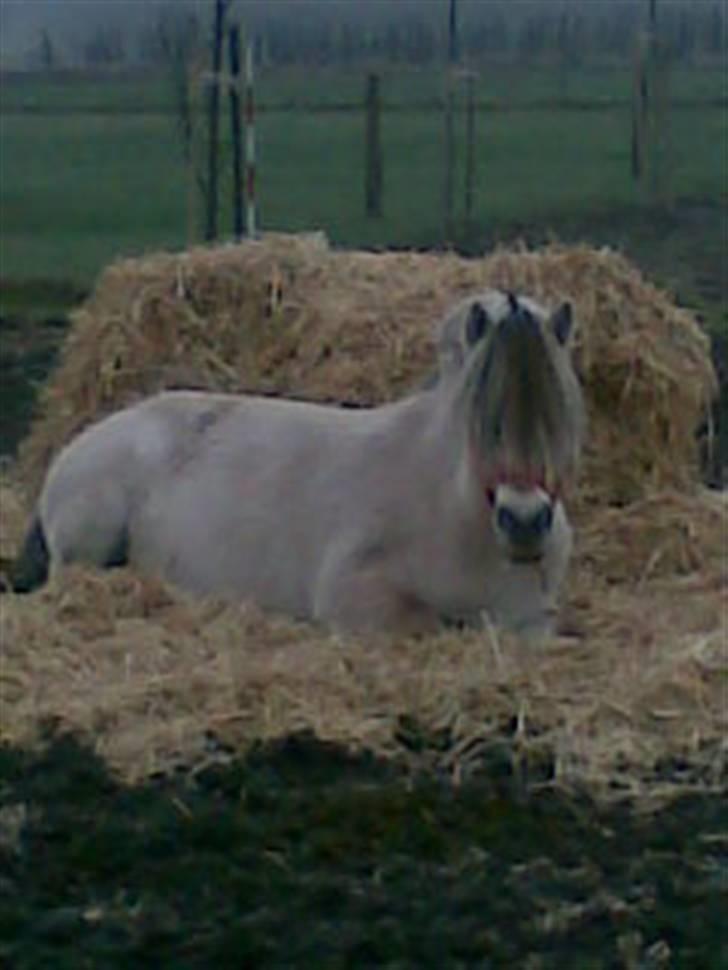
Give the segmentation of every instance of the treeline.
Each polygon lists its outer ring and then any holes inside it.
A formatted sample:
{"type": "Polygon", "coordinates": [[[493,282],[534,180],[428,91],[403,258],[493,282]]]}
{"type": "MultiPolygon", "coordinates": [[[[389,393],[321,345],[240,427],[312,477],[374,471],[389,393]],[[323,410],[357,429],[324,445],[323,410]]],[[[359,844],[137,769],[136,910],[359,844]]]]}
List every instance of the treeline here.
{"type": "MultiPolygon", "coordinates": [[[[442,62],[447,49],[449,0],[297,0],[228,0],[228,17],[239,21],[255,40],[258,62],[264,65],[349,66],[376,63],[427,66],[442,62]]],[[[631,58],[638,33],[648,25],[648,0],[521,0],[517,4],[503,0],[458,0],[458,55],[473,64],[493,59],[563,61],[573,64],[631,58]]],[[[203,45],[210,31],[213,0],[179,0],[154,10],[143,24],[110,18],[103,23],[90,24],[86,35],[77,36],[71,52],[54,38],[51,28],[41,31],[39,44],[28,54],[34,65],[48,68],[81,65],[89,67],[162,63],[176,35],[198,36],[203,45]]],[[[661,47],[676,60],[686,62],[725,56],[728,51],[728,17],[724,0],[657,0],[657,21],[661,47]]]]}
{"type": "MultiPolygon", "coordinates": [[[[374,60],[423,66],[442,60],[447,49],[448,1],[430,2],[401,0],[358,10],[359,15],[344,2],[329,0],[320,6],[320,15],[297,20],[290,17],[291,5],[275,3],[252,14],[251,19],[262,60],[275,64],[343,64],[374,60]]],[[[515,3],[477,0],[458,0],[458,45],[461,56],[473,63],[488,59],[574,59],[578,61],[606,58],[623,59],[633,55],[636,34],[647,25],[648,0],[581,0],[547,3],[542,0],[515,3]]],[[[724,0],[703,0],[699,3],[658,3],[658,32],[663,46],[681,60],[727,53],[728,22],[724,0]]]]}

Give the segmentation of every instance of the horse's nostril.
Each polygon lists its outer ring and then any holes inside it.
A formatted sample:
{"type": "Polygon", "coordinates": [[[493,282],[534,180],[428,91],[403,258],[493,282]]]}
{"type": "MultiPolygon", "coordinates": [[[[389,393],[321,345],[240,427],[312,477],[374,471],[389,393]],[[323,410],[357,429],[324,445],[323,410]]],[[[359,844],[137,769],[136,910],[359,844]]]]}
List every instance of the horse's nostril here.
{"type": "Polygon", "coordinates": [[[513,534],[518,528],[519,523],[517,518],[509,508],[502,506],[497,509],[497,525],[503,532],[509,535],[513,534]]]}
{"type": "Polygon", "coordinates": [[[544,534],[550,530],[553,522],[553,511],[551,505],[544,505],[544,507],[536,514],[533,526],[537,533],[540,535],[544,534]]]}
{"type": "Polygon", "coordinates": [[[509,507],[502,505],[497,509],[496,520],[497,526],[513,543],[532,543],[542,538],[549,532],[553,523],[553,511],[550,505],[544,504],[537,512],[525,515],[516,513],[509,507]]]}

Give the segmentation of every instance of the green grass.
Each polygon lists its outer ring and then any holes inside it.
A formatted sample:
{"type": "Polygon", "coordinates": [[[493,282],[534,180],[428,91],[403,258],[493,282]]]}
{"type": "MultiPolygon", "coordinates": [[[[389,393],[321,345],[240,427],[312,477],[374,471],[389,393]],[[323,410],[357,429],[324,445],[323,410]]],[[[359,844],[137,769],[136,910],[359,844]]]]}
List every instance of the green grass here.
{"type": "MultiPolygon", "coordinates": [[[[105,264],[122,256],[187,245],[187,184],[168,83],[159,76],[66,77],[57,82],[33,75],[3,79],[0,109],[0,312],[18,300],[18,286],[37,289],[37,303],[47,305],[47,281],[85,289],[105,264]]],[[[518,230],[541,233],[573,223],[581,226],[619,212],[629,225],[640,219],[646,203],[629,174],[629,70],[603,67],[583,70],[569,78],[566,90],[589,108],[556,106],[565,80],[554,67],[513,65],[488,68],[479,79],[479,96],[488,102],[478,112],[476,208],[469,238],[472,245],[518,230]]],[[[366,218],[363,199],[363,113],[358,110],[262,110],[258,120],[258,195],[262,229],[325,230],[334,243],[349,246],[430,246],[442,241],[443,116],[431,106],[442,90],[438,72],[384,71],[384,217],[366,218]]],[[[724,147],[728,141],[728,113],[714,102],[725,95],[725,82],[715,69],[674,72],[672,92],[697,99],[691,108],[677,107],[671,112],[669,194],[672,198],[726,203],[728,188],[724,147]]],[[[262,71],[258,92],[262,106],[357,104],[363,87],[363,72],[262,71]]],[[[463,117],[458,118],[457,214],[462,217],[463,117]]],[[[229,176],[222,183],[223,235],[230,235],[229,176]]]]}
{"type": "Polygon", "coordinates": [[[5,278],[0,280],[0,318],[19,319],[28,320],[34,323],[46,322],[58,314],[62,314],[78,302],[84,296],[84,290],[67,281],[44,279],[19,279],[13,280],[5,278]]]}
{"type": "Polygon", "coordinates": [[[148,114],[119,116],[78,114],[69,116],[6,115],[0,117],[0,211],[3,217],[0,238],[0,276],[69,279],[87,282],[104,263],[124,253],[150,247],[179,244],[184,236],[184,175],[172,124],[168,118],[148,114]]]}
{"type": "MultiPolygon", "coordinates": [[[[66,279],[87,283],[105,263],[122,255],[162,247],[182,247],[186,241],[186,193],[185,172],[171,117],[159,114],[40,116],[21,114],[0,116],[0,213],[0,276],[66,279]]],[[[368,220],[363,212],[362,119],[353,113],[269,113],[259,119],[259,201],[262,227],[270,229],[323,229],[341,245],[426,245],[440,238],[442,179],[441,117],[435,112],[413,111],[386,113],[382,129],[385,161],[384,218],[368,220]]],[[[620,111],[574,113],[555,110],[481,113],[479,120],[475,225],[485,230],[508,223],[538,224],[608,208],[640,205],[640,196],[629,176],[628,117],[620,111]]],[[[728,139],[728,116],[717,108],[675,112],[672,119],[673,157],[670,187],[674,195],[717,199],[724,190],[725,162],[718,147],[728,139]]],[[[229,186],[223,181],[223,204],[227,206],[229,186]]]]}
{"type": "MultiPolygon", "coordinates": [[[[0,94],[0,112],[74,113],[79,112],[127,113],[174,111],[173,89],[166,74],[157,72],[90,75],[71,71],[54,74],[9,74],[4,76],[0,94]]],[[[547,102],[595,105],[630,101],[633,79],[631,63],[605,63],[566,68],[557,62],[532,63],[491,61],[477,66],[476,93],[479,102],[514,107],[547,102]]],[[[367,70],[361,67],[346,69],[338,66],[316,68],[262,68],[256,78],[256,98],[263,110],[297,106],[312,109],[359,105],[363,98],[367,70]]],[[[380,74],[384,103],[391,107],[430,106],[443,96],[443,73],[439,67],[424,69],[385,64],[371,67],[380,74]]],[[[694,102],[728,100],[728,83],[722,64],[710,61],[690,67],[674,65],[670,70],[670,93],[676,100],[694,102]]]]}

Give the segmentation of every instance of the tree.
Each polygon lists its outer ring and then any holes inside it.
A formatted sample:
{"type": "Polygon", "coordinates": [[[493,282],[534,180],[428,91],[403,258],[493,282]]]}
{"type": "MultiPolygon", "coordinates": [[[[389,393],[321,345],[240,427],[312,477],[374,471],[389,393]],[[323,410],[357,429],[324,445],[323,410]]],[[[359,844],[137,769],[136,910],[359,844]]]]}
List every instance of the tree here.
{"type": "Polygon", "coordinates": [[[89,67],[107,67],[122,62],[125,55],[124,38],[119,28],[111,26],[107,27],[99,26],[82,46],[82,54],[85,64],[89,67]]]}
{"type": "Polygon", "coordinates": [[[56,66],[56,58],[55,49],[48,32],[45,28],[41,33],[40,47],[39,56],[41,68],[46,71],[51,70],[56,66]]]}

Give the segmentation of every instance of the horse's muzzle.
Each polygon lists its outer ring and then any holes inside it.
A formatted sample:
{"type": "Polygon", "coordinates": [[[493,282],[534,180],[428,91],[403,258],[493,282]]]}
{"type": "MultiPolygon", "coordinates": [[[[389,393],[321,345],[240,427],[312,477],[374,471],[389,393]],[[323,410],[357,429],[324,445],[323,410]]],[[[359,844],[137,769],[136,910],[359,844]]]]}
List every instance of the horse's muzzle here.
{"type": "Polygon", "coordinates": [[[552,529],[554,517],[553,501],[541,488],[521,490],[508,486],[501,485],[494,492],[494,523],[499,540],[506,550],[511,560],[515,562],[535,562],[541,559],[544,553],[544,544],[552,529]]]}

